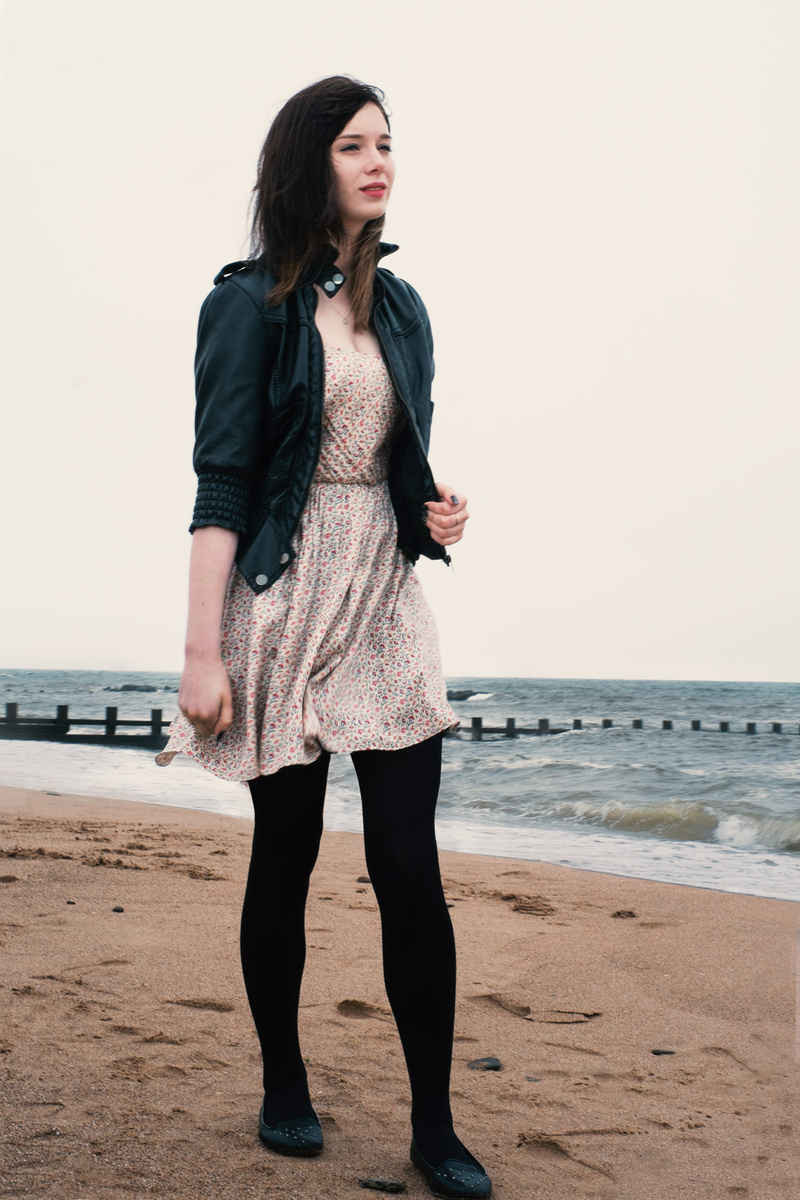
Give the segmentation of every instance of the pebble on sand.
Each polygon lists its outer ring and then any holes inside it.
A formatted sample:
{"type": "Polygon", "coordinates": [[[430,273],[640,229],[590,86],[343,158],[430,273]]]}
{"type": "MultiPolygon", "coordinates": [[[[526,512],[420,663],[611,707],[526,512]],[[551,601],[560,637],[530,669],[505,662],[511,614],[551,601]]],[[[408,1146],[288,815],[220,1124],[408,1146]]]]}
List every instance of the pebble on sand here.
{"type": "Polygon", "coordinates": [[[468,1069],[474,1070],[493,1071],[500,1071],[502,1067],[501,1061],[495,1057],[489,1056],[476,1059],[468,1063],[468,1069]]]}
{"type": "Polygon", "coordinates": [[[112,912],[118,913],[122,913],[125,911],[123,907],[119,905],[112,907],[112,912]]]}

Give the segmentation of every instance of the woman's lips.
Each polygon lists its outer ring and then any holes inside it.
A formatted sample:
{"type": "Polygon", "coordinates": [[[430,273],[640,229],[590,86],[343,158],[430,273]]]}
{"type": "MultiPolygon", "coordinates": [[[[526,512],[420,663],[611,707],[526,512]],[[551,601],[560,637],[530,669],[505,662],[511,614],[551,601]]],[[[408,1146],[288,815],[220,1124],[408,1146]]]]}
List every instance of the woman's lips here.
{"type": "Polygon", "coordinates": [[[382,197],[386,191],[386,185],[378,184],[374,185],[370,185],[360,189],[364,195],[378,198],[382,197]]]}

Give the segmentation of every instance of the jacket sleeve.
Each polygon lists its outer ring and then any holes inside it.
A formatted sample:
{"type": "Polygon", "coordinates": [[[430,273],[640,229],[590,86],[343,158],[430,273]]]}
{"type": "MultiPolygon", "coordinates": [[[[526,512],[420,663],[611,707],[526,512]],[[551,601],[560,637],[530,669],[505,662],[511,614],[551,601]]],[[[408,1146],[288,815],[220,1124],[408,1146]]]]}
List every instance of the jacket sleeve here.
{"type": "Polygon", "coordinates": [[[430,397],[430,386],[433,381],[435,373],[434,346],[430,320],[426,307],[420,296],[412,286],[404,281],[405,285],[412,299],[420,318],[422,332],[426,344],[429,363],[429,373],[426,390],[428,398],[428,404],[424,406],[425,411],[418,414],[419,427],[423,442],[426,456],[429,450],[433,409],[433,403],[430,397]]]}
{"type": "Polygon", "coordinates": [[[423,324],[429,349],[431,368],[431,382],[435,375],[435,370],[434,347],[430,320],[425,306],[420,299],[419,301],[421,309],[423,324]]]}
{"type": "Polygon", "coordinates": [[[431,325],[428,313],[426,307],[419,294],[410,284],[406,283],[405,285],[412,296],[421,318],[422,326],[427,343],[430,360],[431,381],[433,380],[435,373],[434,346],[431,325]]]}
{"type": "Polygon", "coordinates": [[[246,528],[252,489],[263,451],[263,423],[269,372],[269,359],[266,327],[257,303],[233,278],[218,284],[205,300],[200,313],[195,368],[196,396],[194,466],[199,481],[190,533],[200,526],[215,525],[241,532],[246,528]]]}

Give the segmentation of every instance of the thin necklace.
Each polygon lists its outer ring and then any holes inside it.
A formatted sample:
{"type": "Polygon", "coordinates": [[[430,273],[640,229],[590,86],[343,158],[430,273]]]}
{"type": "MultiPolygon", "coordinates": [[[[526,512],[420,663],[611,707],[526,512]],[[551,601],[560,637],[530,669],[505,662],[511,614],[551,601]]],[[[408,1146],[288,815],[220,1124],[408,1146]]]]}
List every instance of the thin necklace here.
{"type": "Polygon", "coordinates": [[[349,318],[352,313],[352,307],[348,310],[347,315],[342,315],[341,311],[338,306],[334,301],[332,296],[327,296],[328,299],[342,319],[344,325],[349,325],[349,318]]]}

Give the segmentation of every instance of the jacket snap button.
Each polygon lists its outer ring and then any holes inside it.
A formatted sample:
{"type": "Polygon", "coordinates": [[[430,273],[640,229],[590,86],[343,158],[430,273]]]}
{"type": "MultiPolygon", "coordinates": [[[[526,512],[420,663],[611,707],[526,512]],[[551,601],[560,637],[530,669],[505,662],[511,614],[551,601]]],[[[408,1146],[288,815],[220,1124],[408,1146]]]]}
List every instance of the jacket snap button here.
{"type": "Polygon", "coordinates": [[[283,553],[280,557],[279,561],[282,566],[289,562],[289,553],[283,553]]]}
{"type": "Polygon", "coordinates": [[[333,283],[340,286],[344,281],[344,276],[338,273],[333,276],[333,283]]]}
{"type": "Polygon", "coordinates": [[[327,280],[324,285],[324,289],[329,292],[333,292],[336,286],[331,280],[327,280]]]}
{"type": "Polygon", "coordinates": [[[262,586],[266,584],[268,580],[267,576],[263,574],[256,575],[255,581],[257,585],[262,586]]]}

